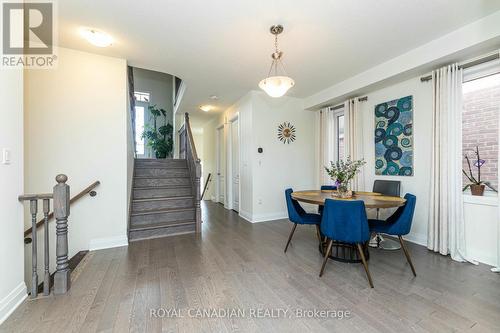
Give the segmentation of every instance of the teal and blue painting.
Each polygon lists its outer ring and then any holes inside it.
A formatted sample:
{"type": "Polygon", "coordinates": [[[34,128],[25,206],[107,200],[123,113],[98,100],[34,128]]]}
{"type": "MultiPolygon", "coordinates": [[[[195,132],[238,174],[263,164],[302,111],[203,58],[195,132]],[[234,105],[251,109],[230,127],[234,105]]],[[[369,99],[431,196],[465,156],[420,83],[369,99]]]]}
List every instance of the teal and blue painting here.
{"type": "Polygon", "coordinates": [[[375,106],[375,163],[376,175],[413,176],[413,96],[408,96],[402,98],[379,104],[375,106]]]}

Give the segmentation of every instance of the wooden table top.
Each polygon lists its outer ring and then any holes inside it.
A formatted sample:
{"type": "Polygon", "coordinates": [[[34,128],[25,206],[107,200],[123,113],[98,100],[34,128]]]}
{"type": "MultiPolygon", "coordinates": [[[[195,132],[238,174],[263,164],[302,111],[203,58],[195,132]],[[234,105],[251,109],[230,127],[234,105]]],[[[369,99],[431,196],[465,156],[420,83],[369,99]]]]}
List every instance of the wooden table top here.
{"type": "Polygon", "coordinates": [[[365,204],[365,208],[391,208],[403,206],[407,200],[400,197],[382,195],[380,193],[356,191],[352,198],[347,199],[339,198],[333,195],[337,191],[327,190],[308,190],[306,191],[297,191],[292,193],[292,196],[295,200],[307,203],[319,205],[324,205],[325,199],[346,200],[362,200],[365,204]]]}

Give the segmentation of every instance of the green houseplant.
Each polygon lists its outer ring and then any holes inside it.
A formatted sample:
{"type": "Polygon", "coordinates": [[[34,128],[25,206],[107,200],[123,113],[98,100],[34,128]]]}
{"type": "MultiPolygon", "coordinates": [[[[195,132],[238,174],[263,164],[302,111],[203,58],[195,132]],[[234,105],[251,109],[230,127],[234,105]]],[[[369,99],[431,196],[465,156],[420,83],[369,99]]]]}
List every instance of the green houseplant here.
{"type": "Polygon", "coordinates": [[[474,165],[477,169],[477,179],[473,174],[471,165],[471,161],[467,153],[465,153],[464,157],[467,163],[468,168],[468,172],[462,168],[463,173],[466,177],[471,182],[463,187],[463,192],[469,188],[471,189],[471,194],[477,196],[483,196],[484,192],[486,186],[497,193],[497,189],[493,188],[489,182],[485,182],[481,180],[481,168],[485,163],[486,161],[480,158],[480,153],[477,145],[474,151],[475,159],[474,165]]]}
{"type": "Polygon", "coordinates": [[[165,109],[158,109],[155,105],[151,105],[147,108],[153,118],[153,124],[146,125],[142,137],[146,139],[147,143],[147,146],[151,147],[157,159],[164,159],[172,153],[173,147],[173,140],[172,136],[173,132],[173,128],[171,124],[167,122],[166,113],[165,109]],[[158,128],[157,124],[157,118],[161,116],[162,114],[164,118],[164,124],[158,128]]]}
{"type": "Polygon", "coordinates": [[[330,163],[330,168],[324,166],[327,173],[335,183],[337,187],[337,195],[342,198],[350,197],[352,193],[349,189],[349,183],[356,175],[360,170],[362,166],[367,163],[363,159],[359,160],[351,160],[350,156],[345,160],[340,160],[334,163],[332,160],[330,163]]]}

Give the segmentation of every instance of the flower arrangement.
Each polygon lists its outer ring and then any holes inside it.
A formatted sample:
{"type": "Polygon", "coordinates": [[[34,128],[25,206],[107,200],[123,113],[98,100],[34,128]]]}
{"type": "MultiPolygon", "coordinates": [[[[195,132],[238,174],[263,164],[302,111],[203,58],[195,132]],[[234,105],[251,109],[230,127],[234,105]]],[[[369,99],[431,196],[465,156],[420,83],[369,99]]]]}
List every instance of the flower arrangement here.
{"type": "Polygon", "coordinates": [[[481,167],[487,162],[480,158],[480,153],[477,145],[474,152],[475,158],[474,166],[477,168],[477,179],[473,174],[471,165],[471,161],[467,153],[464,156],[468,166],[468,173],[463,168],[462,171],[466,177],[471,182],[463,187],[463,192],[469,188],[471,189],[471,195],[482,196],[484,193],[485,186],[489,187],[489,188],[497,193],[497,189],[493,188],[489,182],[485,182],[481,180],[481,167]]]}
{"type": "Polygon", "coordinates": [[[345,198],[350,196],[349,185],[350,182],[356,175],[360,170],[362,166],[367,163],[362,159],[352,161],[349,155],[346,160],[340,160],[336,162],[330,161],[330,168],[324,166],[327,173],[335,183],[337,187],[337,192],[339,197],[345,198]]]}

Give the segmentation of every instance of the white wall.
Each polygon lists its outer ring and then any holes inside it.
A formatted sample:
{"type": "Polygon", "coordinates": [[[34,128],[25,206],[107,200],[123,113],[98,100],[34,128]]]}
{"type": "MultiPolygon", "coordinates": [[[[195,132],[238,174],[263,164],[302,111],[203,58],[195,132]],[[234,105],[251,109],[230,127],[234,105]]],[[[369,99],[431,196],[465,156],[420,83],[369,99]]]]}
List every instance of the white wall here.
{"type": "Polygon", "coordinates": [[[285,189],[290,187],[296,190],[301,190],[315,188],[316,183],[315,156],[315,113],[303,111],[302,99],[290,97],[272,98],[261,92],[253,92],[252,96],[253,108],[253,127],[252,136],[254,140],[251,152],[253,167],[253,220],[256,221],[283,218],[287,216],[284,194],[285,189]],[[286,145],[277,139],[277,127],[286,120],[296,127],[296,141],[286,145]],[[258,146],[263,148],[262,155],[257,152],[258,146]]]}
{"type": "MultiPolygon", "coordinates": [[[[27,70],[25,81],[25,191],[33,193],[49,192],[55,183],[54,178],[57,173],[64,173],[68,175],[72,196],[96,180],[102,181],[97,189],[98,195],[93,198],[86,196],[71,207],[71,214],[69,218],[69,256],[73,255],[80,250],[95,249],[126,245],[127,241],[128,174],[130,167],[127,162],[130,152],[127,146],[127,131],[128,125],[126,60],[102,56],[61,48],[59,52],[58,68],[51,70],[27,70]]],[[[53,222],[51,235],[55,234],[53,222]]],[[[55,246],[52,241],[52,253],[55,246]]],[[[26,218],[27,225],[30,219],[26,218]]]]}
{"type": "Polygon", "coordinates": [[[0,223],[1,230],[0,235],[0,266],[2,270],[0,276],[0,325],[8,316],[26,296],[26,286],[24,280],[24,249],[23,234],[24,230],[23,215],[23,206],[18,202],[17,197],[24,192],[23,187],[23,80],[23,71],[15,69],[0,69],[0,155],[3,148],[11,149],[11,161],[9,165],[0,164],[0,210],[1,214],[0,223]]]}
{"type": "Polygon", "coordinates": [[[205,183],[209,174],[211,174],[211,180],[204,196],[204,200],[215,200],[216,176],[216,151],[215,146],[216,134],[215,119],[203,125],[203,137],[200,143],[196,143],[196,147],[202,146],[203,154],[200,158],[201,158],[202,162],[202,174],[205,183]]]}

